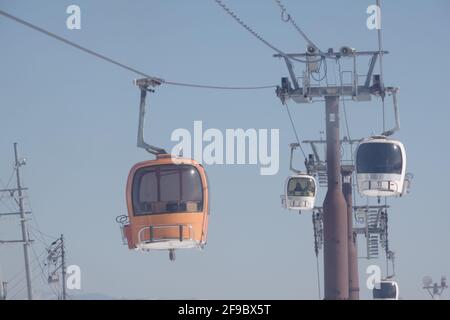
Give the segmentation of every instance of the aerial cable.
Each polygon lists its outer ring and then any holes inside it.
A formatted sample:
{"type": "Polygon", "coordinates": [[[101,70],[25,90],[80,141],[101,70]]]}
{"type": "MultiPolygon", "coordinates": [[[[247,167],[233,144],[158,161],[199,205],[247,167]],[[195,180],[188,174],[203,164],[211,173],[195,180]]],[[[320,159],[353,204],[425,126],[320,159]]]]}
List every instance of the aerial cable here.
{"type": "Polygon", "coordinates": [[[322,59],[318,59],[315,61],[309,61],[296,58],[290,56],[273,45],[266,40],[249,26],[235,13],[229,8],[220,0],[214,0],[219,6],[237,22],[245,29],[255,37],[267,46],[279,54],[283,57],[287,59],[303,63],[319,62],[322,59]]]}
{"type": "MultiPolygon", "coordinates": [[[[22,288],[18,291],[23,291],[27,286],[25,282],[25,286],[20,287],[19,285],[23,284],[23,280],[24,281],[26,282],[26,278],[18,278],[18,280],[13,282],[14,281],[7,281],[8,285],[8,296],[17,288],[22,288]],[[12,286],[11,283],[14,283],[12,286]]],[[[38,265],[34,264],[36,263],[36,259],[34,259],[33,261],[32,259],[31,266],[32,266],[31,273],[36,275],[35,272],[38,268],[38,265]]],[[[15,276],[12,278],[17,278],[17,276],[22,274],[23,272],[24,271],[20,272],[15,276]]],[[[39,255],[40,256],[42,256],[45,251],[39,255]]],[[[33,280],[32,283],[34,280],[33,278],[33,280]]]]}
{"type": "Polygon", "coordinates": [[[169,85],[180,86],[196,88],[215,89],[224,90],[253,90],[266,89],[275,88],[278,86],[276,85],[254,86],[241,86],[237,87],[233,86],[222,86],[208,85],[196,84],[184,83],[180,82],[166,81],[164,79],[163,83],[169,85]]]}
{"type": "Polygon", "coordinates": [[[291,24],[304,39],[308,44],[310,46],[311,46],[321,53],[320,50],[312,41],[301,29],[297,24],[293,18],[287,11],[287,10],[280,0],[274,0],[281,10],[281,17],[282,21],[286,22],[290,22],[291,24]]]}
{"type": "Polygon", "coordinates": [[[301,151],[306,161],[307,157],[301,145],[301,140],[300,142],[299,136],[294,124],[293,119],[290,112],[289,107],[289,106],[286,102],[286,107],[287,113],[289,117],[292,128],[298,144],[301,151]]]}
{"type": "Polygon", "coordinates": [[[321,288],[320,275],[319,258],[317,253],[316,255],[316,270],[317,276],[318,292],[319,300],[321,300],[321,288]]]}
{"type": "Polygon", "coordinates": [[[34,30],[44,34],[66,44],[91,55],[129,71],[144,77],[157,79],[160,82],[170,85],[197,88],[208,89],[231,90],[253,90],[274,88],[278,87],[275,85],[253,86],[224,86],[208,85],[187,83],[171,81],[166,81],[166,80],[157,78],[139,70],[117,61],[97,52],[87,48],[51,32],[26,21],[12,15],[4,11],[0,10],[0,15],[15,21],[34,30]]]}
{"type": "Polygon", "coordinates": [[[314,241],[314,248],[316,260],[317,283],[318,287],[318,292],[319,300],[321,300],[321,290],[320,275],[319,258],[318,253],[319,255],[319,246],[317,238],[316,221],[316,220],[319,216],[320,212],[313,212],[312,219],[313,223],[314,241]]]}
{"type": "MultiPolygon", "coordinates": [[[[26,288],[27,290],[27,286],[26,284],[16,291],[12,297],[8,297],[11,295],[11,292],[8,293],[8,295],[7,299],[10,300],[14,300],[18,298],[22,293],[26,288]]],[[[32,283],[39,279],[40,276],[41,278],[41,275],[42,274],[34,272],[36,271],[38,266],[37,266],[32,270],[32,274],[34,274],[33,278],[32,279],[32,283]]],[[[8,288],[8,292],[12,290],[8,288]]]]}
{"type": "MultiPolygon", "coordinates": [[[[348,121],[346,107],[345,99],[343,95],[342,97],[343,109],[345,123],[346,127],[347,135],[348,138],[351,142],[351,139],[348,121]]],[[[343,86],[343,78],[341,68],[341,63],[339,59],[337,60],[338,66],[339,78],[341,89],[343,86]]],[[[352,158],[353,160],[353,156],[352,154],[352,158]]]]}
{"type": "MultiPolygon", "coordinates": [[[[381,16],[378,16],[378,20],[379,24],[377,30],[378,40],[379,52],[379,56],[380,78],[380,84],[381,88],[380,89],[382,102],[382,106],[383,128],[383,132],[387,131],[386,130],[385,115],[385,91],[383,73],[383,53],[381,25],[381,16]]],[[[378,14],[381,15],[381,0],[377,0],[376,2],[378,9],[378,14]]]]}

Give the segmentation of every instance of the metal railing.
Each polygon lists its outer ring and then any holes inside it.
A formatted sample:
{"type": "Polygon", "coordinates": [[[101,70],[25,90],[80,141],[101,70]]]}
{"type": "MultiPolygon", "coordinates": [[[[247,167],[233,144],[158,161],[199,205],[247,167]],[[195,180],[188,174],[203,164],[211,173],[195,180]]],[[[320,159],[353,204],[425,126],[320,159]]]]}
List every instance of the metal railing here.
{"type": "Polygon", "coordinates": [[[191,224],[175,224],[173,225],[152,225],[143,227],[139,230],[138,235],[138,242],[141,243],[146,242],[144,243],[149,243],[162,242],[172,240],[177,240],[181,242],[186,240],[191,241],[195,240],[193,228],[191,224]],[[172,238],[163,237],[165,238],[159,238],[155,237],[155,230],[168,229],[173,228],[178,228],[178,237],[172,238]],[[144,232],[149,229],[149,236],[147,240],[145,239],[144,232]],[[187,238],[183,236],[185,230],[188,230],[189,234],[187,238]]]}

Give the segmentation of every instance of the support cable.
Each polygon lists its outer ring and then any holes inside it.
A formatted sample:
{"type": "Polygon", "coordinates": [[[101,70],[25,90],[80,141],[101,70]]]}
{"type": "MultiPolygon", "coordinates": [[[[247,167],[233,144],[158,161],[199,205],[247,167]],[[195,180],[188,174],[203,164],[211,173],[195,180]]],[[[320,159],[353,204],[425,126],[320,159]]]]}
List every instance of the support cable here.
{"type": "MultiPolygon", "coordinates": [[[[383,128],[383,132],[386,132],[385,110],[385,89],[384,85],[383,68],[383,53],[381,25],[381,17],[382,16],[378,17],[380,24],[378,27],[377,32],[378,37],[379,55],[380,76],[380,80],[382,105],[383,128]]],[[[378,12],[381,16],[381,0],[377,0],[376,2],[379,12],[378,12]]]]}
{"type": "MultiPolygon", "coordinates": [[[[87,48],[51,32],[19,18],[12,15],[0,9],[0,15],[10,19],[39,32],[75,48],[112,64],[136,74],[148,78],[155,78],[155,77],[139,70],[117,61],[95,51],[87,48]]],[[[196,88],[226,90],[254,90],[276,88],[276,85],[252,86],[222,86],[198,84],[170,81],[166,81],[162,79],[158,79],[163,83],[170,85],[196,88]]]]}
{"type": "Polygon", "coordinates": [[[296,58],[288,56],[287,54],[276,47],[266,40],[248,25],[235,13],[229,8],[220,0],[214,0],[219,6],[237,22],[245,29],[250,33],[256,38],[270,48],[279,54],[283,57],[287,59],[303,63],[319,62],[322,59],[320,58],[315,61],[309,61],[296,58]]]}
{"type": "Polygon", "coordinates": [[[300,142],[299,136],[294,124],[293,119],[290,112],[289,107],[289,106],[286,102],[286,107],[287,113],[289,117],[292,128],[298,144],[301,151],[305,159],[307,159],[307,157],[301,145],[301,140],[300,142]]]}
{"type": "Polygon", "coordinates": [[[319,52],[321,51],[319,49],[312,41],[301,29],[297,24],[294,19],[287,11],[287,10],[281,1],[282,0],[274,0],[281,10],[281,17],[282,21],[286,22],[290,22],[291,24],[309,45],[313,47],[319,52]]]}
{"type": "Polygon", "coordinates": [[[321,300],[321,288],[320,275],[319,256],[318,257],[319,252],[319,248],[318,239],[317,241],[318,236],[317,231],[318,233],[317,227],[317,223],[316,223],[319,218],[320,213],[318,212],[313,212],[312,217],[313,226],[314,238],[314,247],[316,262],[317,283],[318,287],[318,292],[319,300],[321,300]]]}
{"type": "Polygon", "coordinates": [[[316,269],[317,277],[318,291],[318,295],[320,301],[321,299],[321,288],[320,273],[319,258],[317,253],[316,256],[316,269]]]}

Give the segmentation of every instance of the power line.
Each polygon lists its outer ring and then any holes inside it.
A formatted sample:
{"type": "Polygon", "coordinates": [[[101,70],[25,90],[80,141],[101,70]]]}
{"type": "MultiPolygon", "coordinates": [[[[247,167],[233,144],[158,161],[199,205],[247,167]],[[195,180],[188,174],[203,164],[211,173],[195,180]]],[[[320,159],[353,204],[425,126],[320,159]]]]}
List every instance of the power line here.
{"type": "MultiPolygon", "coordinates": [[[[10,284],[15,283],[13,287],[13,288],[18,285],[17,284],[22,282],[26,278],[19,278],[19,279],[16,283],[15,279],[17,279],[21,274],[22,276],[23,272],[22,270],[20,271],[14,275],[7,281],[9,285],[10,284]]],[[[32,265],[34,269],[35,268],[36,258],[31,262],[31,267],[32,265]]],[[[41,258],[46,252],[45,250],[38,255],[38,258],[41,258]]]]}
{"type": "MultiPolygon", "coordinates": [[[[20,290],[16,291],[16,293],[10,298],[7,299],[9,300],[13,300],[13,299],[18,297],[26,288],[27,290],[27,285],[25,284],[26,285],[22,286],[20,290]]],[[[31,282],[33,282],[38,279],[40,275],[39,273],[35,273],[34,277],[32,278],[31,282]]],[[[37,270],[36,266],[33,270],[33,272],[37,270]]]]}
{"type": "MultiPolygon", "coordinates": [[[[48,247],[48,243],[44,237],[44,236],[53,241],[59,238],[52,236],[51,236],[41,231],[41,230],[36,214],[34,214],[33,216],[32,222],[36,225],[36,229],[30,225],[29,226],[30,229],[35,231],[39,234],[40,238],[40,239],[32,232],[35,238],[40,242],[46,247],[48,247]]],[[[31,203],[31,199],[27,192],[25,197],[23,198],[27,200],[28,207],[30,212],[33,212],[31,203]]]]}
{"type": "Polygon", "coordinates": [[[290,22],[291,24],[304,39],[308,44],[316,49],[316,50],[320,52],[319,48],[315,45],[312,41],[301,29],[297,24],[293,18],[287,11],[287,10],[280,0],[274,0],[281,10],[281,19],[285,22],[290,22]]]}
{"type": "MultiPolygon", "coordinates": [[[[31,246],[34,257],[34,259],[31,265],[33,266],[32,272],[35,274],[33,278],[33,282],[37,280],[40,275],[43,284],[47,284],[53,294],[58,298],[59,295],[56,289],[48,283],[45,277],[45,272],[40,259],[47,251],[45,250],[38,255],[35,250],[33,246],[31,246]],[[39,270],[41,272],[34,273],[39,270]]],[[[15,291],[13,295],[8,299],[13,299],[17,297],[26,289],[26,285],[19,287],[19,285],[22,284],[25,278],[21,278],[20,280],[14,283],[14,285],[9,287],[7,291],[11,292],[15,291]],[[21,289],[14,290],[14,289],[18,287],[21,289]]],[[[9,284],[13,283],[12,279],[16,278],[23,272],[20,272],[11,278],[11,280],[7,282],[9,284]]]]}
{"type": "MultiPolygon", "coordinates": [[[[24,20],[10,14],[4,11],[0,10],[0,14],[23,25],[46,35],[57,40],[75,48],[119,67],[139,75],[148,78],[156,78],[148,74],[139,70],[124,64],[108,57],[93,50],[87,48],[49,31],[44,29],[24,20]]],[[[255,90],[272,88],[276,88],[276,85],[252,86],[222,86],[198,84],[180,82],[170,81],[166,81],[162,79],[157,79],[162,82],[169,85],[208,89],[231,90],[255,90]]]]}
{"type": "MultiPolygon", "coordinates": [[[[12,291],[25,281],[25,282],[26,278],[20,278],[20,280],[13,285],[8,288],[9,293],[10,292],[12,291]]],[[[31,270],[31,273],[36,277],[35,271],[38,269],[38,265],[34,263],[37,261],[35,259],[33,262],[34,266],[31,270]]],[[[26,288],[27,288],[27,284],[26,282],[24,285],[19,291],[21,291],[26,288]]],[[[10,284],[10,282],[7,283],[10,284]]]]}
{"type": "MultiPolygon", "coordinates": [[[[44,267],[43,269],[41,262],[38,258],[37,260],[38,260],[39,267],[40,269],[43,282],[48,284],[48,282],[46,278],[45,277],[44,267]]],[[[53,293],[57,298],[58,294],[55,291],[53,287],[49,285],[49,287],[53,293]]],[[[32,251],[35,257],[37,258],[37,256],[36,252],[33,246],[32,247],[32,251]]]]}
{"type": "Polygon", "coordinates": [[[168,81],[163,81],[163,83],[170,85],[197,88],[213,89],[226,90],[255,90],[266,89],[275,88],[278,86],[276,85],[254,86],[222,86],[208,85],[194,84],[178,82],[168,81]]]}
{"type": "Polygon", "coordinates": [[[58,239],[58,238],[47,234],[43,232],[39,229],[37,229],[33,227],[30,226],[30,230],[31,229],[37,232],[41,235],[41,237],[43,240],[43,245],[44,243],[47,247],[48,245],[48,243],[46,242],[44,237],[48,237],[47,238],[52,240],[53,241],[57,239],[58,239]]]}
{"type": "MultiPolygon", "coordinates": [[[[0,203],[1,203],[10,211],[14,211],[11,206],[4,201],[4,200],[6,197],[7,194],[9,194],[5,192],[0,195],[0,203]]],[[[11,174],[9,178],[7,183],[5,185],[3,181],[1,181],[4,186],[5,189],[8,189],[11,183],[13,176],[14,178],[15,169],[13,169],[11,174]]]]}

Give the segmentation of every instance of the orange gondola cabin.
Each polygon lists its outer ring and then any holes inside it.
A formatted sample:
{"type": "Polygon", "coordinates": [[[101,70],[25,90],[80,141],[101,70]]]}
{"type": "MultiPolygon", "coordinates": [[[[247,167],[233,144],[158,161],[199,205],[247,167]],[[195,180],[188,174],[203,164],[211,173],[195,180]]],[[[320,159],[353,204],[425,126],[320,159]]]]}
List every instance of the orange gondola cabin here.
{"type": "Polygon", "coordinates": [[[156,156],[156,159],[138,163],[131,168],[126,187],[126,199],[128,215],[117,216],[116,220],[121,226],[123,239],[130,249],[146,251],[155,250],[168,250],[170,259],[175,261],[175,249],[203,248],[206,243],[209,209],[209,199],[207,178],[205,170],[202,165],[192,159],[177,157],[168,153],[163,149],[150,145],[144,141],[144,122],[146,98],[147,92],[155,92],[149,87],[155,87],[161,84],[162,80],[155,78],[145,78],[134,81],[141,91],[137,146],[156,156]]]}
{"type": "Polygon", "coordinates": [[[130,249],[151,250],[170,250],[203,247],[206,243],[209,207],[208,206],[208,187],[206,174],[204,168],[194,160],[190,159],[176,158],[168,154],[158,155],[156,160],[144,161],[133,166],[129,174],[126,190],[126,195],[129,224],[125,225],[123,231],[130,249]]]}

